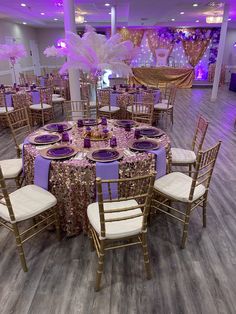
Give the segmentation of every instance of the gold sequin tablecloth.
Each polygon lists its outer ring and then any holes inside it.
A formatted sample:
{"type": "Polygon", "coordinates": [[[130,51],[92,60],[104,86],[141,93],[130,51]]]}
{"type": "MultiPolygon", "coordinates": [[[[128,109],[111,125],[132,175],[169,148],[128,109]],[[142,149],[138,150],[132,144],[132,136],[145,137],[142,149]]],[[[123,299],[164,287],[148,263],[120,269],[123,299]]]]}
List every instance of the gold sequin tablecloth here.
{"type": "Polygon", "coordinates": [[[151,68],[143,67],[139,68],[132,68],[133,74],[130,80],[130,83],[143,84],[152,87],[158,87],[158,82],[169,82],[175,84],[179,88],[191,88],[193,83],[194,75],[194,68],[183,68],[163,67],[151,68]]]}
{"type": "MultiPolygon", "coordinates": [[[[77,235],[82,231],[87,233],[88,229],[88,223],[86,211],[89,204],[95,201],[96,195],[95,187],[96,171],[96,163],[89,161],[86,157],[81,160],[77,159],[72,159],[64,161],[52,161],[49,176],[49,191],[54,194],[58,201],[57,205],[60,213],[60,220],[62,229],[68,236],[77,235]]],[[[132,156],[124,156],[119,163],[119,178],[138,176],[146,174],[155,168],[154,155],[149,153],[139,153],[132,156]]],[[[33,184],[34,180],[34,163],[35,157],[39,154],[39,150],[34,145],[28,144],[24,146],[24,164],[26,184],[33,184]]],[[[113,134],[117,137],[118,148],[128,148],[128,142],[134,138],[134,129],[127,133],[124,129],[115,127],[113,123],[109,122],[108,128],[113,130],[113,134]]],[[[72,140],[72,144],[83,149],[83,140],[81,137],[81,130],[75,124],[70,132],[70,136],[72,140]]],[[[92,142],[91,149],[109,147],[109,141],[92,142]]],[[[165,134],[158,139],[160,145],[169,148],[169,137],[165,134]]]]}

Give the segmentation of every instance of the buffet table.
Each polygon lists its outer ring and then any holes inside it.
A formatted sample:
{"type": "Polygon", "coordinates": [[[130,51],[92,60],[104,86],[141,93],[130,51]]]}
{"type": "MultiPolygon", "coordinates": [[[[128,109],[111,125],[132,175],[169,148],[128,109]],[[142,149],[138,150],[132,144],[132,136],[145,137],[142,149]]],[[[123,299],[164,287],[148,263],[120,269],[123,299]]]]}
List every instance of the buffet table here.
{"type": "MultiPolygon", "coordinates": [[[[69,122],[73,125],[71,130],[68,131],[69,135],[69,143],[79,149],[79,153],[75,156],[69,159],[63,160],[51,160],[50,169],[48,176],[48,190],[57,197],[57,204],[59,211],[62,230],[69,236],[76,235],[83,231],[88,232],[88,223],[86,210],[88,205],[96,200],[96,191],[95,187],[96,171],[96,163],[88,159],[87,154],[96,148],[110,148],[110,142],[108,139],[99,141],[91,141],[91,148],[85,149],[83,135],[86,129],[82,127],[78,127],[76,123],[69,122]]],[[[142,152],[136,153],[128,149],[130,141],[134,140],[134,128],[128,131],[124,128],[118,127],[114,120],[109,120],[107,129],[111,131],[117,140],[117,149],[122,150],[123,157],[118,162],[118,173],[120,178],[139,176],[145,175],[156,168],[155,157],[153,153],[142,152]]],[[[34,184],[35,174],[35,159],[41,154],[42,146],[33,145],[25,141],[24,148],[24,169],[26,184],[34,184]]],[[[155,139],[159,146],[169,149],[170,145],[168,136],[160,129],[160,135],[155,139]]],[[[34,135],[46,133],[44,129],[40,129],[34,135]]],[[[51,134],[58,134],[57,131],[51,134]]]]}
{"type": "Polygon", "coordinates": [[[194,77],[194,69],[190,68],[182,68],[164,67],[150,68],[143,67],[138,68],[132,68],[133,73],[133,77],[131,77],[131,83],[142,84],[152,87],[158,88],[158,82],[167,82],[175,84],[179,88],[191,88],[194,77]]]}

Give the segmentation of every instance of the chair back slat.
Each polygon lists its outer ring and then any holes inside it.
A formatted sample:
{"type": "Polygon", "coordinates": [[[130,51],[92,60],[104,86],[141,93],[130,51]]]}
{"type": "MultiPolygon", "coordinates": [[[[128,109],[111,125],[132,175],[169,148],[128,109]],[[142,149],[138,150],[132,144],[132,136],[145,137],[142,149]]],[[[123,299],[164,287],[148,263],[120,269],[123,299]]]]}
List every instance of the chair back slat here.
{"type": "Polygon", "coordinates": [[[101,227],[101,237],[105,238],[106,234],[106,223],[111,222],[133,219],[139,217],[143,217],[143,231],[147,226],[147,217],[150,207],[151,198],[152,194],[155,177],[155,172],[146,176],[130,178],[110,180],[102,180],[98,177],[96,180],[98,203],[100,219],[101,227]],[[137,204],[131,203],[131,204],[121,208],[105,209],[107,203],[111,204],[117,202],[125,201],[136,200],[137,204]],[[119,217],[106,217],[106,214],[121,213],[128,212],[126,211],[130,211],[130,215],[124,215],[126,216],[119,215],[119,217]],[[106,186],[109,192],[109,199],[104,200],[103,195],[103,190],[106,186]],[[116,189],[117,195],[114,197],[111,192],[111,184],[116,185],[116,189]],[[138,209],[143,209],[140,213],[136,211],[138,209]]]}
{"type": "Polygon", "coordinates": [[[192,150],[196,153],[198,153],[202,148],[202,147],[205,137],[209,123],[203,116],[199,116],[195,132],[192,143],[192,150]]]}
{"type": "Polygon", "coordinates": [[[11,222],[14,223],[15,221],[15,217],[11,202],[9,196],[6,185],[3,175],[1,165],[0,167],[0,185],[1,193],[3,197],[2,201],[3,205],[7,206],[7,207],[9,214],[11,222]]]}
{"type": "Polygon", "coordinates": [[[195,170],[193,174],[193,178],[189,196],[189,198],[190,202],[193,198],[194,192],[196,187],[203,183],[207,191],[209,188],[210,183],[215,164],[221,144],[220,140],[216,145],[209,149],[205,151],[201,151],[198,153],[195,170]]]}
{"type": "Polygon", "coordinates": [[[138,102],[134,102],[132,106],[132,120],[142,123],[146,123],[151,125],[153,120],[153,115],[154,105],[153,101],[152,103],[138,102]]]}
{"type": "Polygon", "coordinates": [[[19,146],[23,139],[31,133],[31,129],[28,112],[27,108],[23,107],[10,112],[9,111],[7,115],[8,123],[10,127],[13,138],[14,141],[16,146],[19,146]]]}
{"type": "Polygon", "coordinates": [[[71,121],[81,119],[86,119],[95,118],[96,116],[96,108],[91,108],[88,100],[81,100],[77,101],[68,101],[64,102],[64,110],[66,118],[67,121],[71,121]]]}

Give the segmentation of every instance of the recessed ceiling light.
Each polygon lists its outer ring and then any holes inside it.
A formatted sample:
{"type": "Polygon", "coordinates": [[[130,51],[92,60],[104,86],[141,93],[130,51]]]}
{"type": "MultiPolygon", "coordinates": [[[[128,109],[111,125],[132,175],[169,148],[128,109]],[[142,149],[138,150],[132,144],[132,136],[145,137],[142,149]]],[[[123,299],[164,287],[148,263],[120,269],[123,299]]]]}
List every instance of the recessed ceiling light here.
{"type": "Polygon", "coordinates": [[[175,21],[174,17],[173,19],[172,17],[171,21],[175,21]]]}
{"type": "Polygon", "coordinates": [[[58,19],[56,18],[54,18],[54,21],[58,21],[58,19]]]}
{"type": "Polygon", "coordinates": [[[42,15],[45,15],[45,13],[43,12],[39,13],[42,15]]]}
{"type": "Polygon", "coordinates": [[[198,7],[198,4],[197,3],[193,3],[193,7],[198,7]]]}
{"type": "Polygon", "coordinates": [[[111,5],[109,3],[105,3],[105,6],[109,7],[111,5]]]}
{"type": "Polygon", "coordinates": [[[23,25],[27,25],[27,23],[25,22],[23,22],[23,25]]]}
{"type": "Polygon", "coordinates": [[[111,12],[108,13],[111,15],[111,12]]]}
{"type": "Polygon", "coordinates": [[[26,7],[26,4],[25,3],[21,3],[22,8],[23,7],[26,7]]]}
{"type": "Polygon", "coordinates": [[[181,16],[182,15],[186,12],[181,11],[183,12],[180,12],[181,16]]]}
{"type": "Polygon", "coordinates": [[[124,26],[121,28],[125,29],[127,27],[124,26]]]}
{"type": "Polygon", "coordinates": [[[231,18],[228,18],[228,21],[231,21],[231,18]]]}
{"type": "Polygon", "coordinates": [[[197,23],[199,23],[199,20],[194,21],[197,23]]]}
{"type": "Polygon", "coordinates": [[[84,23],[87,23],[87,20],[84,20],[84,23]]]}

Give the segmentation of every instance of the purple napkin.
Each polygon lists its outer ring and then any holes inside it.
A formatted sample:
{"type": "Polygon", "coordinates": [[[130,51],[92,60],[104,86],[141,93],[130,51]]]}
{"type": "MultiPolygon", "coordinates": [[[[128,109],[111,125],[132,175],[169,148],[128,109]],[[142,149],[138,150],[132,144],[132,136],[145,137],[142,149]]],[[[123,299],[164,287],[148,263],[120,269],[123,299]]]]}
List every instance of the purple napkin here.
{"type": "Polygon", "coordinates": [[[32,98],[33,105],[34,104],[40,104],[40,93],[38,91],[34,90],[31,92],[32,98]]]}
{"type": "Polygon", "coordinates": [[[164,147],[161,147],[161,148],[157,150],[152,150],[148,152],[156,155],[156,173],[157,171],[156,179],[161,177],[165,175],[166,175],[166,151],[164,147]]]}
{"type": "Polygon", "coordinates": [[[12,107],[13,106],[12,99],[12,95],[10,92],[9,94],[5,94],[5,99],[7,108],[8,107],[12,107]]]}
{"type": "Polygon", "coordinates": [[[117,106],[117,94],[113,93],[110,93],[110,105],[113,106],[117,106]]]}
{"type": "MultiPolygon", "coordinates": [[[[96,177],[100,177],[103,180],[119,179],[119,163],[118,161],[114,161],[112,162],[106,163],[96,162],[96,177]]],[[[111,184],[111,192],[112,198],[118,198],[117,183],[113,183],[115,184],[111,184]]],[[[109,199],[109,195],[108,186],[107,184],[103,184],[102,188],[103,194],[103,199],[105,200],[109,199]]],[[[96,195],[96,200],[98,199],[96,195]]]]}
{"type": "Polygon", "coordinates": [[[51,160],[45,159],[39,155],[35,158],[34,167],[34,184],[46,190],[48,190],[49,172],[50,168],[51,160]]]}
{"type": "Polygon", "coordinates": [[[22,152],[22,161],[23,175],[24,177],[24,146],[25,144],[29,144],[30,143],[27,138],[25,138],[23,143],[22,152]]]}

